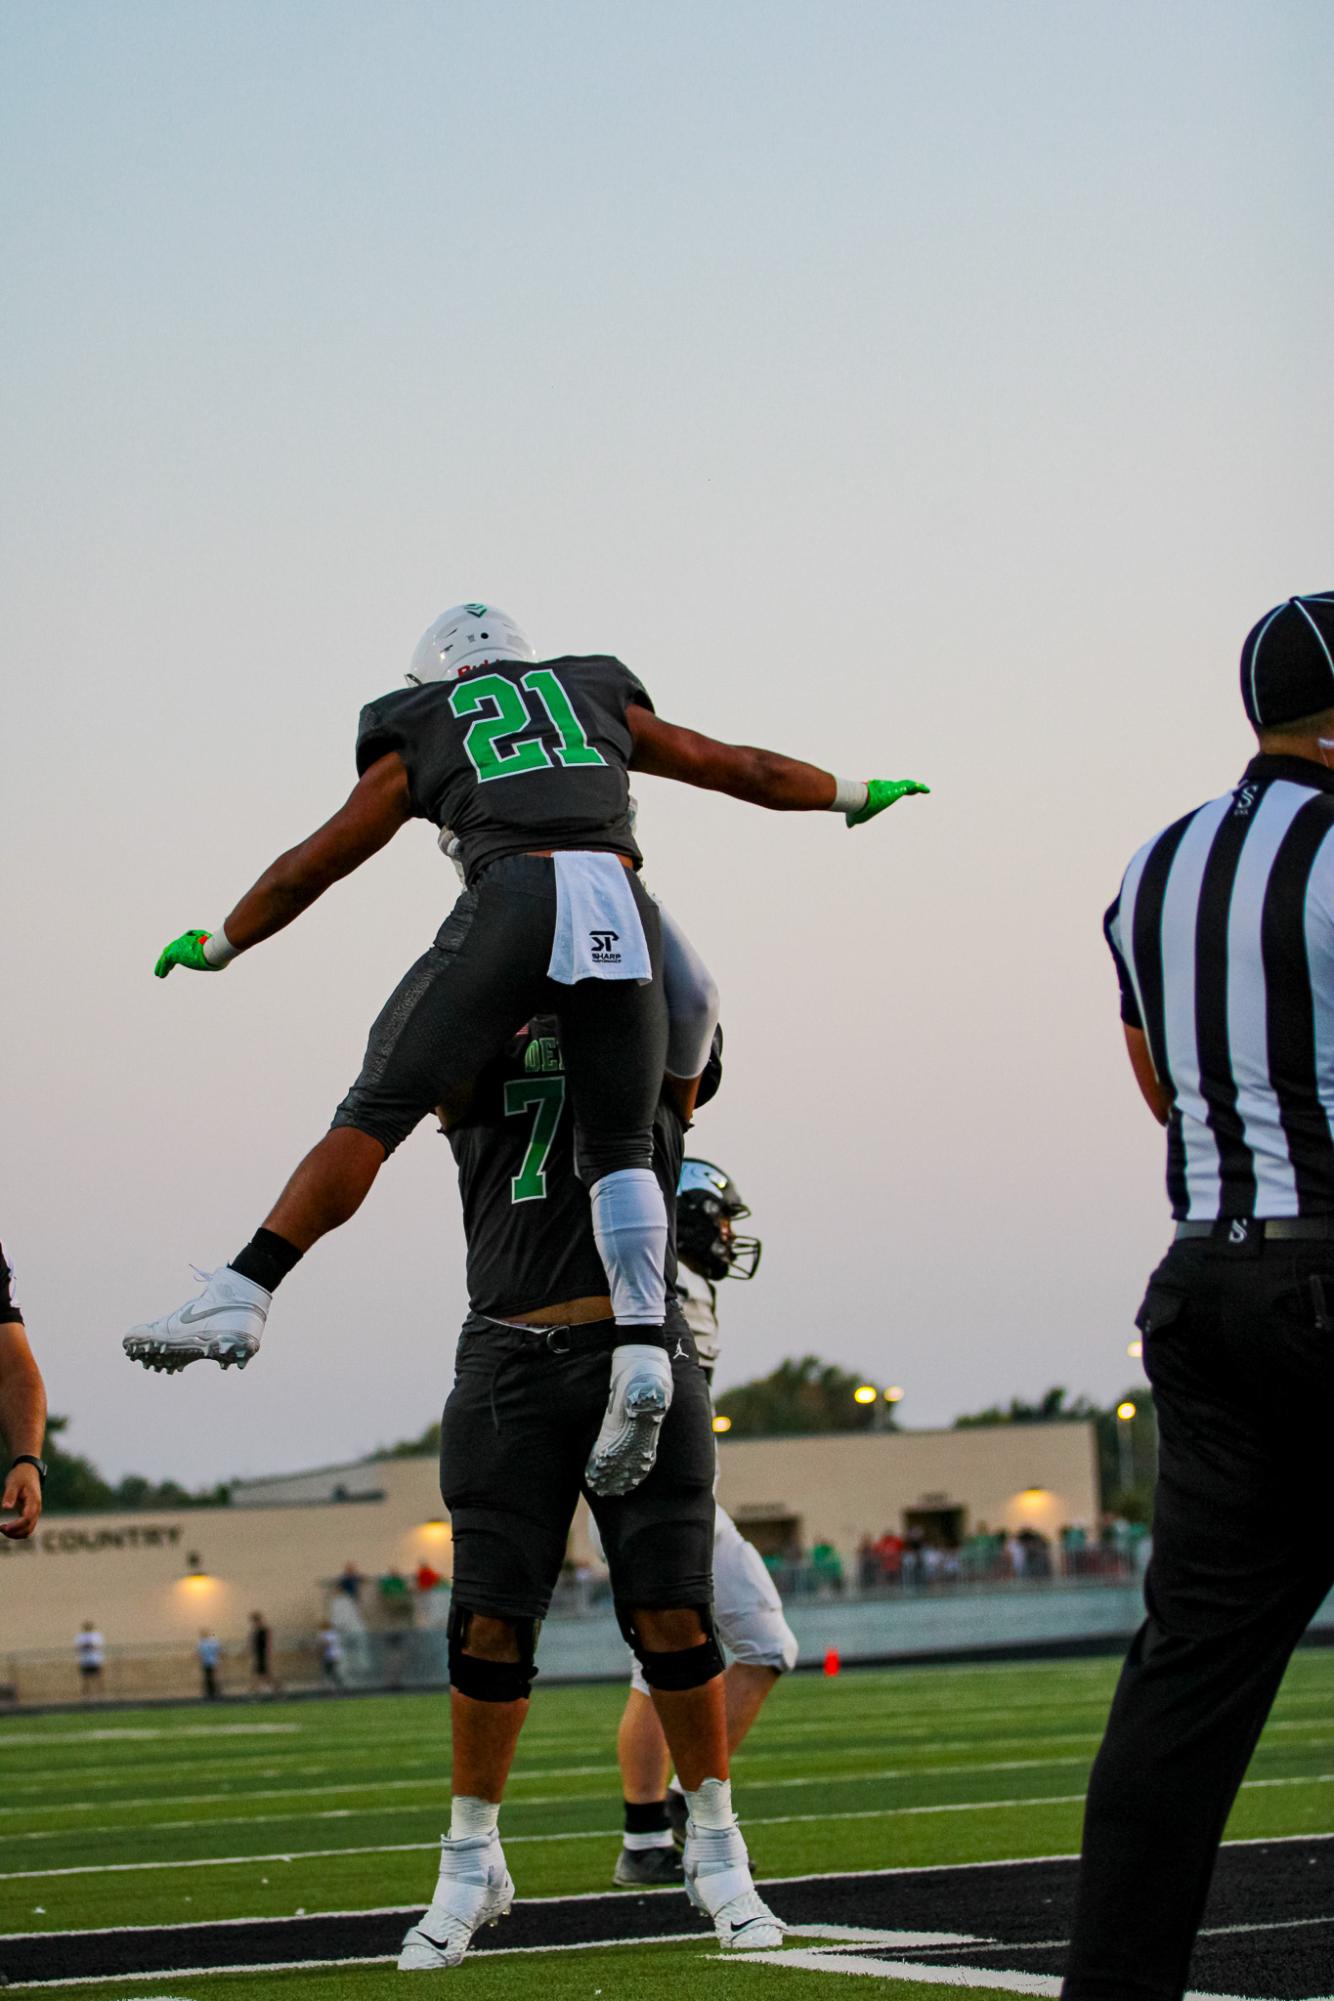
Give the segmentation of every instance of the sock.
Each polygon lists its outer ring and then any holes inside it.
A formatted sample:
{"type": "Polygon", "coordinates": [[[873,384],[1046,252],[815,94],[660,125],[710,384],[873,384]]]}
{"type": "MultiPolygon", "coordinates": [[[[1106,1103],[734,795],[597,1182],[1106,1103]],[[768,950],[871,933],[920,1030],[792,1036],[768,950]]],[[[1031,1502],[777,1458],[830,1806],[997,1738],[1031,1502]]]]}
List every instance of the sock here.
{"type": "Polygon", "coordinates": [[[730,1781],[706,1778],[696,1790],[684,1789],[690,1818],[696,1827],[703,1829],[729,1829],[737,1823],[732,1805],[730,1781]]]}
{"type": "Polygon", "coordinates": [[[499,1804],[469,1796],[453,1796],[451,1804],[450,1840],[476,1837],[496,1833],[498,1829],[499,1804]]]}
{"type": "Polygon", "coordinates": [[[664,1800],[648,1803],[634,1803],[627,1800],[624,1804],[624,1847],[635,1851],[657,1847],[672,1847],[673,1841],[664,1800]]]}
{"type": "Polygon", "coordinates": [[[618,1325],[662,1327],[665,1315],[664,1263],[667,1241],[667,1218],[661,1189],[651,1168],[628,1168],[606,1174],[589,1190],[594,1239],[608,1278],[614,1318],[618,1325]]]}
{"type": "Polygon", "coordinates": [[[303,1253],[280,1235],[261,1226],[252,1239],[230,1263],[230,1268],[242,1276],[272,1293],[300,1260],[303,1253]]]}

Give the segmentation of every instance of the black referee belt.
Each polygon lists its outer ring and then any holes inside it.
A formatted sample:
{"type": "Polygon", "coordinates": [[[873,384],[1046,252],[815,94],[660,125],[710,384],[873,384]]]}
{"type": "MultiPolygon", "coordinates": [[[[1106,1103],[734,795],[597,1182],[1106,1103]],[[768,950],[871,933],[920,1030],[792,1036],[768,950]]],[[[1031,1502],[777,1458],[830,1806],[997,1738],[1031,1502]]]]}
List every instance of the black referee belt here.
{"type": "Polygon", "coordinates": [[[1266,1241],[1334,1241],[1334,1214],[1300,1218],[1224,1218],[1208,1221],[1182,1221],[1175,1224],[1174,1241],[1206,1239],[1237,1243],[1262,1239],[1266,1241]]]}

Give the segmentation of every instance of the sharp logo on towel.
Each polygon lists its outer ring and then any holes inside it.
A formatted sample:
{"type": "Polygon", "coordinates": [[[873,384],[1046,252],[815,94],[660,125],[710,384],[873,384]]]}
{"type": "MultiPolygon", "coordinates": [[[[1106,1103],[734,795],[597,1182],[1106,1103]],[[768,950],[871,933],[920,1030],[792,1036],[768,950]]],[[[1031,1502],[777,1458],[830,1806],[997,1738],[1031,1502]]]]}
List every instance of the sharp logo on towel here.
{"type": "Polygon", "coordinates": [[[589,934],[594,962],[598,964],[620,964],[622,955],[615,949],[619,942],[619,934],[610,930],[592,930],[589,934]]]}

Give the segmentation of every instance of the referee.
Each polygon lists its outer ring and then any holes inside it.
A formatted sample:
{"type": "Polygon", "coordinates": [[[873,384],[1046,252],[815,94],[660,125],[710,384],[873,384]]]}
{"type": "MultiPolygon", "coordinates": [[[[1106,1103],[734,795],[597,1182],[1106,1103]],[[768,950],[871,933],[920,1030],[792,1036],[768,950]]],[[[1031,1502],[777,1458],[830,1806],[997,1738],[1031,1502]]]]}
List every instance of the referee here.
{"type": "Polygon", "coordinates": [[[1140,1092],[1167,1132],[1167,1183],[1177,1229],[1136,1316],[1158,1416],[1160,1453],[1146,1619],[1130,1646],[1088,1792],[1073,1940],[1062,1993],[1070,2001],[1179,2001],[1225,1822],[1294,1647],[1334,1581],[1328,1490],[1334,1393],[1334,591],[1280,603],[1253,627],[1241,654],[1242,699],[1260,746],[1235,788],[1176,821],[1134,856],[1105,924],[1120,981],[1125,1040],[1140,1092]]]}

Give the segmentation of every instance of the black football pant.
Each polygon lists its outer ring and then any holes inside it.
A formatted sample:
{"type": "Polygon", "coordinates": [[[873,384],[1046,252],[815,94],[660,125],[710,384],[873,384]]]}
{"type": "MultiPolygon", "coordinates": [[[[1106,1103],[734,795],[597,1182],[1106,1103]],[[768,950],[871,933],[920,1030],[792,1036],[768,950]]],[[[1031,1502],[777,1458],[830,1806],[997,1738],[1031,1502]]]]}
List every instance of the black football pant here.
{"type": "Polygon", "coordinates": [[[1328,1481],[1334,1413],[1334,1243],[1255,1240],[1244,1244],[1207,1240],[1175,1243],[1153,1276],[1138,1319],[1158,1418],[1160,1446],[1152,1557],[1146,1584],[1147,1616],[1127,1656],[1089,1788],[1073,1938],[1062,1992],[1067,2001],[1176,2001],[1182,1996],[1225,1822],[1294,1647],[1334,1582],[1334,1541],[1328,1529],[1328,1481]]]}
{"type": "Polygon", "coordinates": [[[668,1311],[674,1390],[653,1468],[640,1484],[622,1497],[596,1497],[584,1485],[585,1468],[606,1407],[615,1330],[610,1322],[538,1335],[470,1313],[459,1339],[454,1386],[445,1407],[441,1432],[441,1491],[452,1523],[454,1606],[511,1620],[544,1618],[566,1557],[569,1533],[581,1492],[586,1496],[601,1535],[617,1604],[625,1611],[711,1605],[716,1454],[707,1382],[680,1310],[668,1311]]]}
{"type": "Polygon", "coordinates": [[[594,979],[564,986],[547,978],[556,912],[555,870],[551,859],[522,855],[494,861],[458,899],[432,945],[399,984],[372,1027],[361,1073],[334,1115],[333,1126],[351,1126],[380,1141],[390,1154],[437,1105],[459,1117],[482,1070],[535,1014],[556,1014],[578,1136],[581,1175],[589,1186],[615,1170],[652,1167],[652,1124],[664,1070],[667,1032],[658,908],[633,874],[630,879],[650,953],[652,984],[594,979]]]}

